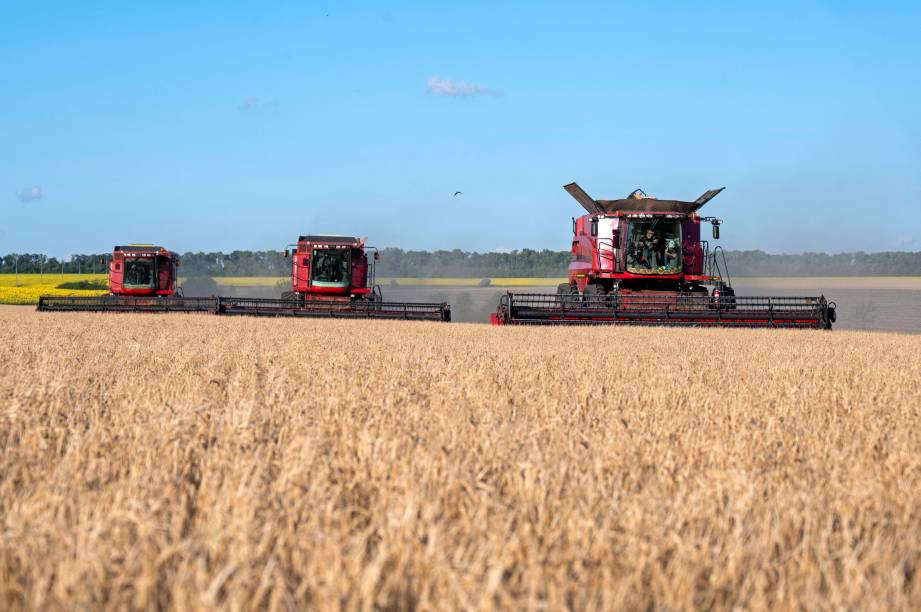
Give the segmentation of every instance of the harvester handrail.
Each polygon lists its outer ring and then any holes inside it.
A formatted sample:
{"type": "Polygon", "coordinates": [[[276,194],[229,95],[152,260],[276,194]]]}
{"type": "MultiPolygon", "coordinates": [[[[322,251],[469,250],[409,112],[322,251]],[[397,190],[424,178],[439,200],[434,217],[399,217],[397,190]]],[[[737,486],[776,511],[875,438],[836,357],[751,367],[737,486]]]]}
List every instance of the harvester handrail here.
{"type": "Polygon", "coordinates": [[[602,258],[606,261],[610,261],[612,270],[613,269],[617,268],[617,261],[615,255],[617,245],[614,242],[614,238],[609,238],[597,237],[597,247],[596,251],[598,259],[598,266],[601,267],[601,262],[602,258]],[[610,244],[610,249],[606,250],[602,249],[603,244],[605,246],[610,244]]]}
{"type": "Polygon", "coordinates": [[[723,276],[723,268],[725,268],[725,284],[731,287],[731,277],[729,271],[728,264],[726,260],[725,251],[721,245],[714,246],[713,255],[714,261],[716,264],[717,269],[720,273],[719,275],[722,280],[723,276]],[[719,265],[717,258],[718,253],[722,256],[723,262],[722,269],[719,265]]]}

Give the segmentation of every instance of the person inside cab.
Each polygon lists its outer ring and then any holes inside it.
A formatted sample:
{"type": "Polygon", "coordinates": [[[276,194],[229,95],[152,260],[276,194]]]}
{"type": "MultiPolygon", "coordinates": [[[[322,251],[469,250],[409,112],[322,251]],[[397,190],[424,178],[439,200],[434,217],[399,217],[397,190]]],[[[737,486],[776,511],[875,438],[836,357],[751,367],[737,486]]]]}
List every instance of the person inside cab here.
{"type": "Polygon", "coordinates": [[[128,260],[125,266],[125,276],[128,283],[137,286],[146,286],[152,284],[151,271],[146,261],[128,260]]]}
{"type": "Polygon", "coordinates": [[[634,244],[634,261],[640,267],[652,269],[658,268],[661,262],[660,253],[660,240],[655,230],[651,228],[647,228],[640,236],[638,241],[634,244]]]}
{"type": "Polygon", "coordinates": [[[679,263],[679,256],[678,241],[675,237],[670,237],[665,240],[664,261],[664,266],[667,268],[677,268],[679,263]]]}

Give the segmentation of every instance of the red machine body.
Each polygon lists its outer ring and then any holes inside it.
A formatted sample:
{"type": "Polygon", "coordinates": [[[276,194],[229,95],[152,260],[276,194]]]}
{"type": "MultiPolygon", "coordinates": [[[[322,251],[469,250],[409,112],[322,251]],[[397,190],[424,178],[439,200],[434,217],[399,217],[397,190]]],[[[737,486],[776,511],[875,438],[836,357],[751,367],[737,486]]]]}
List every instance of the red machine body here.
{"type": "Polygon", "coordinates": [[[284,254],[291,257],[291,290],[282,297],[302,300],[343,301],[369,300],[374,298],[374,262],[377,258],[377,250],[366,246],[361,238],[325,235],[305,235],[299,237],[296,245],[284,254]],[[373,256],[369,257],[367,250],[373,250],[373,256]]]}
{"type": "MultiPolygon", "coordinates": [[[[709,242],[701,240],[701,217],[695,212],[723,189],[710,190],[693,202],[654,199],[634,192],[629,198],[617,200],[593,200],[573,182],[564,187],[589,213],[573,220],[572,259],[568,269],[568,279],[571,293],[607,294],[616,291],[621,295],[640,292],[657,292],[707,294],[706,285],[721,283],[721,277],[707,269],[709,242]]],[[[719,220],[706,218],[718,228],[719,220]]]]}
{"type": "Polygon", "coordinates": [[[116,296],[173,296],[176,292],[177,268],[179,264],[179,258],[177,254],[159,246],[134,244],[125,246],[115,246],[108,268],[109,293],[116,296]]]}

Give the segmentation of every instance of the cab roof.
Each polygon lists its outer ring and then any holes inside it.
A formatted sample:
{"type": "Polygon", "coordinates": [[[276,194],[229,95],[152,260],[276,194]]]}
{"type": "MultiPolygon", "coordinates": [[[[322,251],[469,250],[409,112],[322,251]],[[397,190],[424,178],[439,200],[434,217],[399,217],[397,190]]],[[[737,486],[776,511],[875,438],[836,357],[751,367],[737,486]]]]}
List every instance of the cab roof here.
{"type": "Polygon", "coordinates": [[[599,214],[619,212],[651,212],[689,214],[694,212],[726,188],[712,189],[707,191],[694,201],[664,200],[649,197],[633,198],[634,197],[612,200],[596,200],[591,198],[577,183],[573,182],[562,187],[591,214],[599,214]]]}
{"type": "Polygon", "coordinates": [[[166,249],[160,246],[149,244],[132,244],[121,246],[116,245],[113,250],[116,252],[135,253],[158,253],[162,251],[166,251],[166,249]]]}
{"type": "Polygon", "coordinates": [[[297,242],[320,243],[343,244],[355,246],[360,246],[364,241],[360,238],[348,236],[328,235],[300,235],[297,242]]]}

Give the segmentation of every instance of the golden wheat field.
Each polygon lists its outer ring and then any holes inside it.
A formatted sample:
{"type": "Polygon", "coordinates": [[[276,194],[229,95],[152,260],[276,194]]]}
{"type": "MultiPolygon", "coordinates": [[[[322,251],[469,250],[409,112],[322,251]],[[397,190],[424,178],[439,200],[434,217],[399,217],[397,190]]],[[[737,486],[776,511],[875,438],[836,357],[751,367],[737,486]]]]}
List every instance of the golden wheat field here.
{"type": "Polygon", "coordinates": [[[851,332],[647,329],[495,328],[479,325],[361,321],[229,319],[199,315],[116,315],[43,313],[3,306],[0,315],[0,604],[2,609],[534,609],[919,609],[921,593],[921,336],[851,332]]]}

